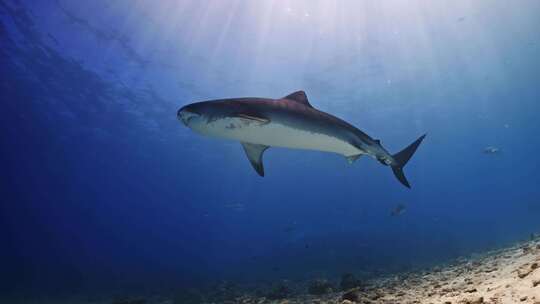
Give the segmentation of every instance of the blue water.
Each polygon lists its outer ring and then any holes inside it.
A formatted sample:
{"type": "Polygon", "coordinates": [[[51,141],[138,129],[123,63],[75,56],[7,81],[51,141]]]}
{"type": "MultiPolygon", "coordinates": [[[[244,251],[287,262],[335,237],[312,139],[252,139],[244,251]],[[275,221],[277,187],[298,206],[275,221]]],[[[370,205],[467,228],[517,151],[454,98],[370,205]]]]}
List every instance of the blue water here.
{"type": "Polygon", "coordinates": [[[246,284],[319,278],[334,279],[347,272],[369,277],[432,266],[460,257],[510,244],[540,230],[540,133],[540,1],[473,1],[339,1],[36,1],[0,0],[0,162],[0,296],[62,296],[74,294],[164,292],[194,288],[203,290],[223,281],[246,284]],[[238,143],[201,137],[177,121],[176,110],[191,102],[218,98],[250,96],[278,98],[303,89],[314,107],[344,119],[383,143],[390,152],[397,152],[424,133],[429,134],[405,169],[413,189],[402,187],[387,168],[366,156],[350,166],[342,156],[319,152],[271,148],[264,154],[266,177],[260,178],[253,170],[238,143]],[[389,215],[399,203],[407,207],[398,217],[389,215]],[[483,153],[489,145],[500,149],[498,153],[483,153]]]}

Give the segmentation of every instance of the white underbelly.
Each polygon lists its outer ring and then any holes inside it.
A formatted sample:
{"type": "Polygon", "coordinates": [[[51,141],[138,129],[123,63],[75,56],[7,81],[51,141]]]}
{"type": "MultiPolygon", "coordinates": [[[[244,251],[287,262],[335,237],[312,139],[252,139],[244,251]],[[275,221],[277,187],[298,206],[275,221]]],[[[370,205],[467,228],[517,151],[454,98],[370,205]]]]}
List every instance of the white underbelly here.
{"type": "Polygon", "coordinates": [[[347,142],[336,137],[325,134],[312,132],[304,130],[288,127],[282,124],[274,123],[263,123],[240,121],[233,119],[223,119],[207,125],[206,130],[201,130],[200,132],[210,136],[232,139],[238,141],[277,147],[314,150],[337,153],[347,156],[361,154],[361,151],[347,142]]]}

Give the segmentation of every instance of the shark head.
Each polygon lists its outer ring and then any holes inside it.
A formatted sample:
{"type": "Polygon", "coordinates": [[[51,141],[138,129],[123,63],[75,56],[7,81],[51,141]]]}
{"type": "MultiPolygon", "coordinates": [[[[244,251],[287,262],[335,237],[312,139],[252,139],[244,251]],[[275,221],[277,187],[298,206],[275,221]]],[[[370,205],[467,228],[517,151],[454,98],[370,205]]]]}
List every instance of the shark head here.
{"type": "Polygon", "coordinates": [[[177,117],[185,126],[199,133],[209,135],[208,133],[212,130],[213,125],[229,116],[230,115],[229,110],[222,102],[216,101],[203,101],[186,105],[178,110],[177,117]]]}
{"type": "Polygon", "coordinates": [[[186,126],[192,129],[197,126],[204,123],[207,119],[206,120],[207,115],[204,105],[200,105],[203,103],[194,103],[185,106],[179,109],[177,113],[177,118],[186,126]]]}
{"type": "Polygon", "coordinates": [[[257,125],[262,125],[268,122],[268,120],[255,114],[236,100],[232,99],[227,99],[223,100],[214,100],[198,102],[187,105],[179,109],[177,113],[177,118],[186,126],[196,132],[205,135],[240,140],[238,131],[247,127],[257,125]]]}

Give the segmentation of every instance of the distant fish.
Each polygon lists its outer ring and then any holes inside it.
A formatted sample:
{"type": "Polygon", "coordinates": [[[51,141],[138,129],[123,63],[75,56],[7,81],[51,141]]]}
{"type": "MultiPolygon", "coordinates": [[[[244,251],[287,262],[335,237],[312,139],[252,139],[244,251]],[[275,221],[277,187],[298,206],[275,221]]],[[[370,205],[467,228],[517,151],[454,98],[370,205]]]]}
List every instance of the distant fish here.
{"type": "Polygon", "coordinates": [[[392,216],[398,216],[404,213],[406,209],[406,206],[402,204],[398,204],[394,209],[393,208],[390,214],[392,216]]]}
{"type": "Polygon", "coordinates": [[[489,146],[485,148],[484,149],[484,154],[496,154],[500,153],[500,148],[498,148],[493,146],[489,146]]]}
{"type": "Polygon", "coordinates": [[[59,45],[59,43],[57,39],[52,35],[49,33],[46,35],[57,45],[59,45]]]}
{"type": "Polygon", "coordinates": [[[289,233],[295,231],[297,228],[296,224],[297,225],[296,221],[293,221],[292,223],[288,225],[284,228],[284,232],[289,233]]]}
{"type": "Polygon", "coordinates": [[[240,212],[245,210],[245,208],[244,204],[240,203],[229,203],[231,204],[226,204],[225,207],[232,210],[240,212]]]}
{"type": "Polygon", "coordinates": [[[284,232],[288,233],[292,232],[297,228],[293,226],[288,226],[284,228],[284,232]]]}
{"type": "Polygon", "coordinates": [[[459,22],[461,22],[465,20],[465,17],[461,17],[456,20],[459,22]]]}

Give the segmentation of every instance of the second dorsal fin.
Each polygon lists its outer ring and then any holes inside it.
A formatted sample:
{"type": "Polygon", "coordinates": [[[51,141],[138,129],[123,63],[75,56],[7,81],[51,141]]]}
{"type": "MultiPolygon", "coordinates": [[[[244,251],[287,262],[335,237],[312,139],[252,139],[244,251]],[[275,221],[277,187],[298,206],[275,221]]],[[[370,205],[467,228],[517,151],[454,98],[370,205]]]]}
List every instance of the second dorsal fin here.
{"type": "Polygon", "coordinates": [[[312,107],[308,100],[307,96],[304,91],[297,91],[295,92],[290,94],[282,98],[285,99],[286,99],[294,101],[302,104],[309,107],[312,107]]]}

